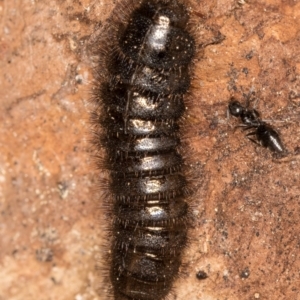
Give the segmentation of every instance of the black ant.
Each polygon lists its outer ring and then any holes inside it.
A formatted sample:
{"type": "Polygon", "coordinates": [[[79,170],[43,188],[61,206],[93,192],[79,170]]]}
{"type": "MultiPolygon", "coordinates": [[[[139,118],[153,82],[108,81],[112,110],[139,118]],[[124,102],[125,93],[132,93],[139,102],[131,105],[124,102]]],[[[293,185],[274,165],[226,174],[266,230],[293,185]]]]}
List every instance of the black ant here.
{"type": "Polygon", "coordinates": [[[268,124],[261,120],[258,111],[254,109],[249,109],[248,107],[249,101],[246,107],[242,106],[238,101],[233,98],[231,98],[228,108],[230,114],[236,117],[240,117],[243,124],[239,125],[239,127],[244,127],[244,130],[248,130],[253,129],[253,131],[246,134],[249,139],[255,143],[267,148],[277,154],[283,154],[286,152],[284,148],[280,138],[278,132],[274,129],[268,124]],[[256,140],[249,137],[254,135],[256,136],[256,140]]]}

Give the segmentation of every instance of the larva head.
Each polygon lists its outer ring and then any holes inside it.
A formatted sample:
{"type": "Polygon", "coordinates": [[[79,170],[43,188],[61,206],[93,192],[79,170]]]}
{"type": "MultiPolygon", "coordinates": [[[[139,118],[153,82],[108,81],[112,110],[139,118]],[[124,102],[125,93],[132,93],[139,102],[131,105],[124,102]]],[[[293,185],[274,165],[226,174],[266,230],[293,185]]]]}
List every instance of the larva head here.
{"type": "Polygon", "coordinates": [[[161,7],[159,11],[157,13],[158,18],[163,17],[164,17],[169,20],[169,22],[171,26],[184,28],[187,23],[189,18],[188,13],[184,6],[180,4],[176,1],[172,1],[172,4],[165,7],[161,7]]]}
{"type": "Polygon", "coordinates": [[[176,1],[170,1],[144,0],[140,8],[136,9],[132,14],[126,28],[120,31],[119,46],[123,54],[130,58],[132,63],[142,64],[151,69],[171,69],[175,67],[184,66],[188,65],[194,56],[195,50],[195,42],[192,36],[186,30],[188,19],[188,11],[184,6],[176,1]]]}
{"type": "Polygon", "coordinates": [[[144,0],[141,6],[141,11],[144,11],[144,16],[151,18],[155,17],[158,21],[162,16],[169,20],[170,27],[171,26],[183,28],[185,27],[188,21],[189,17],[188,12],[184,5],[183,5],[176,0],[161,1],[157,0],[144,0]]]}

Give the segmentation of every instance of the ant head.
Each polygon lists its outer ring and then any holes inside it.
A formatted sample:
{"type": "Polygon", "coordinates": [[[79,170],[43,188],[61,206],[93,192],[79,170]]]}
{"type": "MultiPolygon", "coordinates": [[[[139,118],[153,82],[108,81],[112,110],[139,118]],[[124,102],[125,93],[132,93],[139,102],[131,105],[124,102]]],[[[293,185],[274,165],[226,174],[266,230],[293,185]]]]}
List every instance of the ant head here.
{"type": "Polygon", "coordinates": [[[228,107],[230,114],[236,117],[242,116],[241,115],[245,110],[245,108],[237,101],[233,98],[232,97],[228,107]]]}

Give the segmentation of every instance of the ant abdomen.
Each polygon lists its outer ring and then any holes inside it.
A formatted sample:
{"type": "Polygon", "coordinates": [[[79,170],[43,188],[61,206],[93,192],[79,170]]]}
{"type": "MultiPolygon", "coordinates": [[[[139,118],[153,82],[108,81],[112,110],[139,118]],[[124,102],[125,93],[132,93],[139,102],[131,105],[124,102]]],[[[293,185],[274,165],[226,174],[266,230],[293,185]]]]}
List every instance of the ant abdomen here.
{"type": "Polygon", "coordinates": [[[278,132],[274,130],[271,126],[265,123],[264,123],[262,124],[261,124],[257,127],[256,132],[257,139],[263,147],[269,148],[272,151],[276,153],[283,153],[285,150],[282,143],[280,138],[278,132]]]}

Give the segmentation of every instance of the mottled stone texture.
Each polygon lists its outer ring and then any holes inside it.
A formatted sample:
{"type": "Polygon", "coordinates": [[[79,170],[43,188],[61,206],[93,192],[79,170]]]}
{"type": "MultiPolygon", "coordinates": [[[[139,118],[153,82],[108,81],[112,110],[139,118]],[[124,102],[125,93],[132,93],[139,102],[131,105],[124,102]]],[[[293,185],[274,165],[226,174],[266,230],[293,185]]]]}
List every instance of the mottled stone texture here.
{"type": "MultiPolygon", "coordinates": [[[[299,294],[300,178],[300,156],[291,156],[286,162],[278,163],[268,150],[257,146],[246,139],[244,133],[233,128],[238,122],[233,119],[227,120],[226,111],[230,95],[244,101],[243,93],[248,93],[251,88],[255,90],[257,98],[256,108],[281,134],[284,144],[291,153],[299,152],[300,88],[300,1],[244,1],[222,0],[216,1],[194,1],[194,13],[200,19],[194,26],[200,42],[217,28],[227,38],[220,44],[206,46],[195,68],[192,120],[187,132],[187,141],[194,149],[194,160],[200,163],[193,166],[196,181],[203,183],[192,206],[197,216],[189,247],[184,258],[186,265],[174,291],[178,299],[231,299],[297,299],[299,294]],[[209,278],[199,281],[195,276],[199,270],[205,271],[209,278]]],[[[88,133],[89,129],[87,104],[92,63],[87,48],[89,36],[110,13],[114,5],[113,1],[105,0],[63,1],[0,1],[0,102],[0,207],[1,211],[0,220],[0,299],[41,300],[106,299],[104,286],[102,295],[96,296],[95,258],[100,251],[103,220],[98,218],[96,212],[95,171],[89,153],[88,133]]]]}

